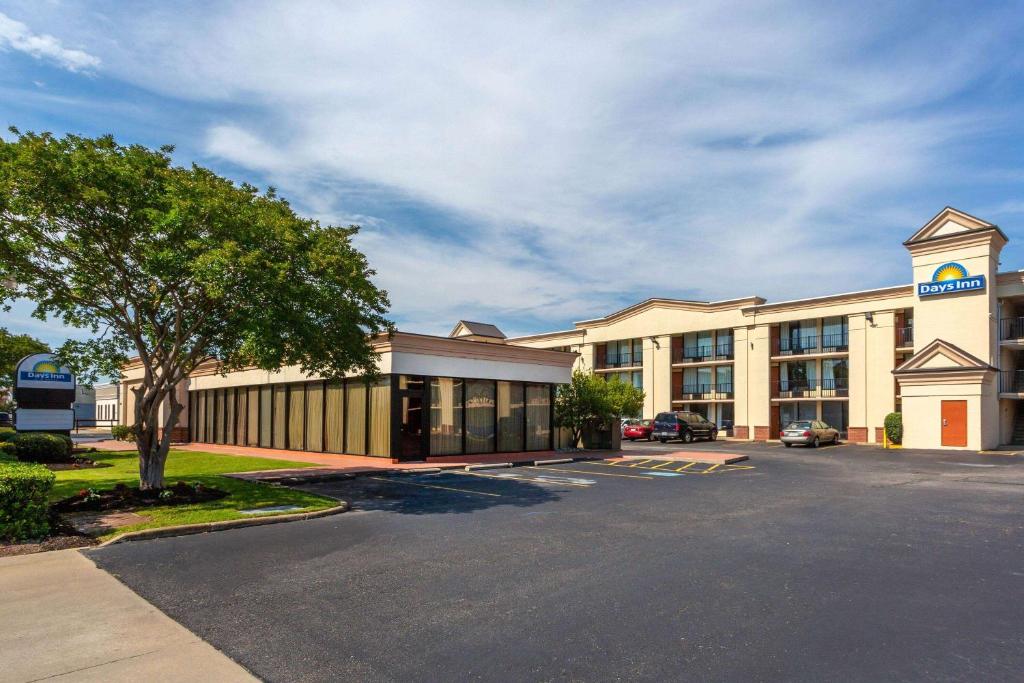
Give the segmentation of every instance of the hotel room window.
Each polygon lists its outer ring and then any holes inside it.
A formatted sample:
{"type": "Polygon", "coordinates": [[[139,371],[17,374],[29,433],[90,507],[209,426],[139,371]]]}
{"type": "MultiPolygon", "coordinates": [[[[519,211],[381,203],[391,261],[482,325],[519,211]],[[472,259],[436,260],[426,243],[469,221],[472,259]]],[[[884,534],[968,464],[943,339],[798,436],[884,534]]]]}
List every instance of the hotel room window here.
{"type": "Polygon", "coordinates": [[[463,383],[461,379],[433,377],[430,386],[430,455],[453,455],[462,453],[462,433],[463,383]]]}
{"type": "Polygon", "coordinates": [[[466,380],[466,453],[489,453],[495,450],[496,427],[495,422],[495,382],[488,380],[466,380]]]}

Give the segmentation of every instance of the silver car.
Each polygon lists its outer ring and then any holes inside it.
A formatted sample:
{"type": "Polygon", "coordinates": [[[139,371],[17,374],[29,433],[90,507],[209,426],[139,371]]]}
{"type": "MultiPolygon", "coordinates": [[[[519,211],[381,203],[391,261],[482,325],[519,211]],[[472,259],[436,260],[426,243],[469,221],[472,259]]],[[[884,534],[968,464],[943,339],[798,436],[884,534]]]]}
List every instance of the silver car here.
{"type": "Polygon", "coordinates": [[[837,444],[839,440],[839,431],[823,422],[815,420],[802,420],[789,423],[780,434],[780,440],[788,448],[794,444],[798,444],[816,448],[822,443],[837,444]]]}

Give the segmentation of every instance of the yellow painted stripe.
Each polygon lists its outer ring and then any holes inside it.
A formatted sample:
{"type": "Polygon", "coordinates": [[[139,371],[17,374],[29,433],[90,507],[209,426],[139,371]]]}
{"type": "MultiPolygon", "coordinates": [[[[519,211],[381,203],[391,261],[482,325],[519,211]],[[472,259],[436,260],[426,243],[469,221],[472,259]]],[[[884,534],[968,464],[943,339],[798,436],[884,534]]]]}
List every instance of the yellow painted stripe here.
{"type": "Polygon", "coordinates": [[[713,471],[719,467],[720,467],[720,463],[716,464],[714,464],[710,467],[703,471],[705,472],[705,473],[713,471]]]}
{"type": "Polygon", "coordinates": [[[679,472],[686,470],[696,464],[696,462],[690,462],[688,463],[682,467],[678,468],[674,471],[679,472]]]}
{"type": "Polygon", "coordinates": [[[658,469],[674,463],[676,461],[668,460],[667,460],[662,463],[653,467],[653,468],[650,469],[658,469]]]}
{"type": "Polygon", "coordinates": [[[445,490],[466,493],[496,497],[503,497],[499,494],[457,488],[407,481],[397,478],[391,479],[371,476],[370,479],[391,483],[398,483],[420,487],[445,490]]]}
{"type": "Polygon", "coordinates": [[[646,459],[641,461],[636,462],[633,464],[629,465],[629,467],[638,467],[646,464],[652,462],[652,460],[650,459],[646,459]]]}
{"type": "Polygon", "coordinates": [[[653,476],[645,475],[634,475],[611,473],[606,473],[590,470],[556,469],[548,466],[542,467],[537,467],[527,466],[528,469],[533,469],[571,473],[576,473],[588,475],[603,476],[644,479],[653,479],[653,476]]]}

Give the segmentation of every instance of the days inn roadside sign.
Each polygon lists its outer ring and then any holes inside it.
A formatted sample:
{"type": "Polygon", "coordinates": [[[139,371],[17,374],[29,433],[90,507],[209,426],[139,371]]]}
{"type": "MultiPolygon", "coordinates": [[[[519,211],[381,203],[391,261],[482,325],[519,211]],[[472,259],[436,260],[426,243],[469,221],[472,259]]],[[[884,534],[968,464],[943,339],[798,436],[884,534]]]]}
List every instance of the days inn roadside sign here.
{"type": "Polygon", "coordinates": [[[934,273],[931,281],[918,283],[917,288],[917,293],[919,297],[951,294],[986,289],[986,279],[984,275],[978,275],[972,276],[968,275],[966,268],[959,263],[949,262],[938,267],[934,273]]]}

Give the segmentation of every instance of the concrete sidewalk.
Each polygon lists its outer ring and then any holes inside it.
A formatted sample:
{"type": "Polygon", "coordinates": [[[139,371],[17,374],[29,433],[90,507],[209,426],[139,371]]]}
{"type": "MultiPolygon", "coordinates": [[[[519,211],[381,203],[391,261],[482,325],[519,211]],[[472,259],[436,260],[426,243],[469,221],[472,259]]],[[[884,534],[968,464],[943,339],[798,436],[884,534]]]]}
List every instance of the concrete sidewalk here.
{"type": "Polygon", "coordinates": [[[152,606],[75,549],[0,559],[0,672],[0,681],[24,683],[43,679],[57,681],[101,681],[124,680],[167,681],[253,681],[257,680],[233,661],[152,606]]]}

